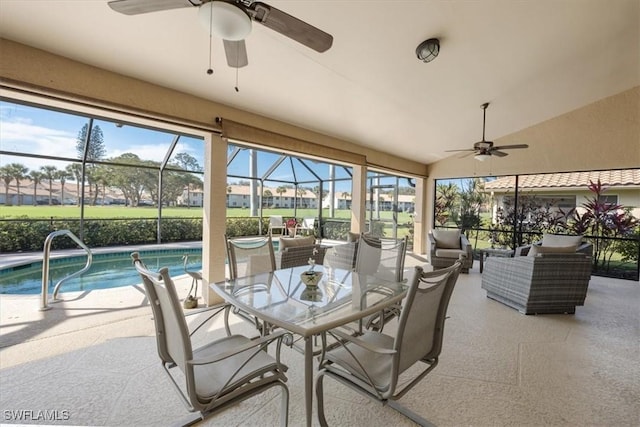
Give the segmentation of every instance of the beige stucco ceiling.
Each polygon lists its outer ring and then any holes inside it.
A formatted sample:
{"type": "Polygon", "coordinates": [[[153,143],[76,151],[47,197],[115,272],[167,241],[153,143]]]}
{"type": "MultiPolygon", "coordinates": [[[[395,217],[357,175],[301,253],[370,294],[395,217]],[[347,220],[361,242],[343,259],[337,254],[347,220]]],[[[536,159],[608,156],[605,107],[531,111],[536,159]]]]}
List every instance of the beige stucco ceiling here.
{"type": "Polygon", "coordinates": [[[225,64],[221,40],[213,40],[214,75],[207,75],[209,34],[199,26],[196,7],[128,17],[111,11],[106,0],[0,0],[0,36],[112,71],[124,74],[428,164],[451,154],[444,150],[469,148],[482,137],[482,102],[491,102],[487,116],[487,139],[496,139],[628,89],[640,85],[640,0],[543,0],[355,1],[274,0],[266,2],[332,34],[335,42],[329,51],[319,54],[256,23],[246,41],[250,66],[239,70],[239,92],[234,91],[236,72],[225,64]],[[422,41],[433,36],[441,39],[441,53],[436,60],[425,65],[415,57],[414,48],[422,41]]]}

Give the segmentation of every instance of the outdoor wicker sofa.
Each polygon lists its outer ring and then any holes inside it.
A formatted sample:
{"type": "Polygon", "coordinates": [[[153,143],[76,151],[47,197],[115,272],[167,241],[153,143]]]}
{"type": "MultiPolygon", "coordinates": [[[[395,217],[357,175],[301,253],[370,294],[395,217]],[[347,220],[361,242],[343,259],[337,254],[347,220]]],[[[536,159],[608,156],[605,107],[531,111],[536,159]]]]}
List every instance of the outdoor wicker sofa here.
{"type": "Polygon", "coordinates": [[[307,237],[299,237],[293,238],[281,237],[279,241],[279,249],[275,254],[276,268],[279,269],[294,267],[308,264],[310,258],[314,260],[316,264],[320,265],[323,263],[325,252],[327,248],[316,243],[312,235],[307,237]]]}
{"type": "Polygon", "coordinates": [[[571,314],[575,313],[575,307],[584,305],[591,273],[591,257],[582,253],[545,253],[534,256],[522,256],[511,258],[492,257],[487,259],[483,274],[481,287],[487,291],[487,297],[493,299],[513,308],[524,314],[541,314],[564,313],[571,314]]]}

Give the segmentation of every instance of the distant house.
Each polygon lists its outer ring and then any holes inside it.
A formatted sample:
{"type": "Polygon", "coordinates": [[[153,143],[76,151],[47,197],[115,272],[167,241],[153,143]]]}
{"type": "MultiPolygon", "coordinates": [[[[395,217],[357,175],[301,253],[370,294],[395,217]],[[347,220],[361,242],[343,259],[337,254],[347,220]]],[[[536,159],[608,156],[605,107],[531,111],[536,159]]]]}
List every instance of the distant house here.
{"type": "MultiPolygon", "coordinates": [[[[295,202],[298,208],[318,208],[318,197],[310,190],[304,188],[304,192],[296,192],[295,188],[286,188],[284,193],[278,193],[276,187],[265,187],[262,189],[263,193],[263,203],[264,207],[282,208],[293,208],[295,202]]],[[[250,207],[251,201],[251,187],[247,185],[234,185],[228,185],[227,198],[227,207],[234,208],[246,208],[250,207]]]]}
{"type": "MultiPolygon", "coordinates": [[[[518,177],[518,188],[520,196],[526,196],[535,197],[540,206],[547,205],[554,209],[561,209],[566,212],[574,207],[579,213],[584,211],[582,205],[594,195],[588,188],[590,183],[599,181],[607,189],[602,196],[605,202],[618,204],[626,208],[630,208],[632,213],[636,218],[640,218],[640,169],[629,169],[625,170],[618,170],[583,172],[542,174],[536,175],[523,175],[518,177]]],[[[513,198],[515,187],[515,176],[505,176],[485,183],[485,191],[492,195],[492,212],[494,218],[498,208],[503,207],[508,198],[513,198]]]]}

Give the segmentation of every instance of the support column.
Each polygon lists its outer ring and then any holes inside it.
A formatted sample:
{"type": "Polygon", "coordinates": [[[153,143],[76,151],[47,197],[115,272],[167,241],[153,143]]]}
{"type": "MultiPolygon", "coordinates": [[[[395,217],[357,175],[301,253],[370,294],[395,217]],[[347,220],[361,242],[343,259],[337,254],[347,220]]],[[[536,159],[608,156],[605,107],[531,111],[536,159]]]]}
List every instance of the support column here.
{"type": "Polygon", "coordinates": [[[209,290],[208,284],[225,280],[225,256],[226,210],[227,142],[217,135],[212,134],[204,137],[205,158],[203,217],[202,275],[203,274],[202,294],[205,305],[210,306],[224,301],[214,292],[209,290]]]}
{"type": "Polygon", "coordinates": [[[357,233],[366,231],[366,200],[367,194],[366,190],[367,168],[366,166],[358,165],[353,165],[352,188],[351,224],[351,231],[357,233]]]}
{"type": "Polygon", "coordinates": [[[428,219],[430,216],[427,206],[427,202],[429,195],[427,183],[427,179],[423,178],[416,178],[415,195],[414,228],[414,243],[413,252],[416,254],[427,254],[427,236],[429,228],[429,223],[428,219]]]}

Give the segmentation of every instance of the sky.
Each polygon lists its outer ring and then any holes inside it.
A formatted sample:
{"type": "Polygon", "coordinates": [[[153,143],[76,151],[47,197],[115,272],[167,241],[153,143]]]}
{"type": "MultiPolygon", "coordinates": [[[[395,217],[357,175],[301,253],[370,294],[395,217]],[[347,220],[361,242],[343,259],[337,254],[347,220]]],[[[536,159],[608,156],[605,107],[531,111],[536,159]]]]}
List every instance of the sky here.
{"type": "MultiPolygon", "coordinates": [[[[89,121],[89,117],[4,101],[0,101],[0,150],[4,151],[44,155],[74,159],[78,158],[76,147],[78,134],[89,121]]],[[[99,126],[102,131],[107,158],[113,158],[125,153],[133,153],[145,160],[162,161],[175,136],[173,133],[127,125],[120,125],[116,122],[94,119],[94,126],[99,126]]],[[[316,178],[296,158],[282,163],[271,173],[270,178],[286,181],[313,182],[302,184],[306,187],[313,187],[317,184],[316,178]]],[[[178,153],[186,153],[195,158],[200,166],[204,168],[204,146],[201,139],[182,135],[173,153],[173,158],[178,153]]],[[[0,166],[16,162],[22,164],[31,170],[36,170],[45,165],[52,165],[63,170],[69,162],[7,155],[0,155],[0,166]]],[[[230,175],[249,176],[249,150],[242,150],[228,167],[227,173],[230,175]]],[[[258,177],[263,176],[278,158],[281,154],[258,151],[257,160],[258,177]]],[[[329,164],[309,160],[305,163],[323,179],[329,179],[329,164]]],[[[336,192],[351,191],[351,181],[337,181],[336,192]]],[[[335,170],[335,178],[350,178],[349,174],[343,167],[337,166],[335,170]]],[[[266,186],[277,186],[282,184],[275,182],[266,182],[266,186]]],[[[393,183],[389,178],[380,183],[387,184],[393,183]]],[[[407,186],[406,180],[401,180],[400,185],[407,186]]],[[[239,178],[229,178],[231,183],[239,178]]],[[[230,145],[229,152],[235,148],[230,145]]]]}
{"type": "MultiPolygon", "coordinates": [[[[0,105],[0,149],[6,151],[14,151],[32,154],[40,154],[77,159],[76,146],[78,133],[90,119],[86,117],[47,110],[2,101],[0,105]]],[[[94,126],[100,126],[103,133],[107,158],[115,157],[127,152],[133,153],[144,159],[158,161],[162,161],[167,150],[174,138],[174,134],[130,126],[117,127],[115,123],[102,120],[94,120],[94,126]]],[[[196,158],[200,165],[204,165],[202,141],[191,137],[181,137],[174,153],[185,152],[196,158]]],[[[37,159],[21,158],[19,162],[32,169],[36,169],[43,165],[43,161],[37,159]]],[[[15,159],[8,160],[0,158],[0,165],[13,162],[15,159]]],[[[51,164],[50,160],[44,163],[51,164]]]]}

